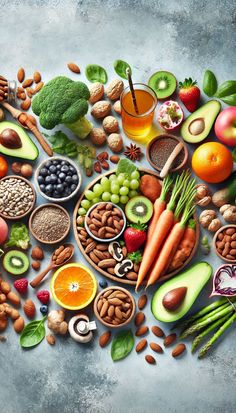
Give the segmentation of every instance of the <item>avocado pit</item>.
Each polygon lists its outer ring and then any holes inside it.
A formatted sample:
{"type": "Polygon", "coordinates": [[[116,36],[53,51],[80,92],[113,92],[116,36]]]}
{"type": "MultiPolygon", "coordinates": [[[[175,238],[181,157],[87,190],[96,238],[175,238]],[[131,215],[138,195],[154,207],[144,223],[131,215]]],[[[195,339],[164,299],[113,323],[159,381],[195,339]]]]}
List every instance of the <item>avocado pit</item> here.
{"type": "Polygon", "coordinates": [[[174,311],[178,309],[183,302],[187,292],[187,287],[181,287],[168,291],[163,298],[162,303],[164,307],[167,311],[174,311]]]}
{"type": "Polygon", "coordinates": [[[203,118],[196,118],[190,123],[188,129],[190,134],[196,136],[200,134],[204,131],[205,127],[205,122],[203,118]]]}
{"type": "Polygon", "coordinates": [[[0,135],[0,144],[9,149],[18,149],[22,147],[22,142],[20,137],[16,131],[10,128],[7,128],[3,130],[0,135]]]}

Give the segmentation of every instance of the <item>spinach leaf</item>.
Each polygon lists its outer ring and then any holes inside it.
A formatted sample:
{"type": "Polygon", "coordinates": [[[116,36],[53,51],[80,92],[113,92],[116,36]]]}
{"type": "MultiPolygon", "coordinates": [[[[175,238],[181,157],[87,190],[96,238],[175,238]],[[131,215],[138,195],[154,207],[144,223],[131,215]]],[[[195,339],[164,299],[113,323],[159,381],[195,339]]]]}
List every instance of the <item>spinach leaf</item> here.
{"type": "Polygon", "coordinates": [[[93,83],[98,82],[105,84],[107,81],[107,74],[104,68],[98,65],[94,64],[90,64],[89,66],[88,64],[85,70],[85,73],[88,80],[93,83]]]}
{"type": "Polygon", "coordinates": [[[221,98],[222,101],[230,106],[236,106],[236,93],[233,94],[228,96],[226,96],[221,98]]]}
{"type": "Polygon", "coordinates": [[[32,347],[38,344],[44,339],[46,332],[44,324],[45,319],[46,321],[47,315],[40,320],[36,321],[33,321],[27,324],[23,330],[20,337],[20,343],[21,347],[28,348],[32,347]]]}
{"type": "Polygon", "coordinates": [[[219,98],[228,97],[229,95],[233,95],[236,94],[236,80],[230,80],[222,83],[217,90],[215,94],[215,96],[219,98]]]}
{"type": "Polygon", "coordinates": [[[217,89],[217,80],[213,72],[209,70],[206,70],[204,75],[203,84],[203,90],[204,92],[208,97],[212,97],[215,93],[217,89]]]}
{"type": "Polygon", "coordinates": [[[117,361],[122,359],[126,357],[132,350],[134,346],[134,338],[133,334],[131,330],[125,330],[116,334],[114,338],[113,338],[111,350],[111,356],[113,361],[117,361]]]}
{"type": "Polygon", "coordinates": [[[121,159],[118,163],[116,171],[116,173],[117,177],[120,173],[125,173],[127,175],[131,175],[132,172],[136,170],[137,170],[137,168],[134,164],[133,162],[128,159],[121,159]]]}
{"type": "Polygon", "coordinates": [[[128,67],[130,70],[130,74],[132,74],[132,71],[130,65],[126,62],[122,60],[116,60],[114,63],[114,68],[117,74],[122,78],[127,79],[126,70],[128,67]]]}

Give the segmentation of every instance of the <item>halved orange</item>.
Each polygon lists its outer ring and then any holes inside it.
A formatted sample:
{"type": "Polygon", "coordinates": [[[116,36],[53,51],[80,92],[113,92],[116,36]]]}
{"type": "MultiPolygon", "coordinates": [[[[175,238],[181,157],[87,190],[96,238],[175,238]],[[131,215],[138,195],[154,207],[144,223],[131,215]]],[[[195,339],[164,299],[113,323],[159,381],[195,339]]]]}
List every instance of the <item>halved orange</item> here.
{"type": "Polygon", "coordinates": [[[79,310],[89,305],[95,297],[97,289],[97,282],[93,274],[89,268],[78,263],[70,263],[63,266],[56,271],[52,278],[50,287],[51,289],[52,295],[56,302],[62,307],[66,309],[73,310],[79,310]]]}

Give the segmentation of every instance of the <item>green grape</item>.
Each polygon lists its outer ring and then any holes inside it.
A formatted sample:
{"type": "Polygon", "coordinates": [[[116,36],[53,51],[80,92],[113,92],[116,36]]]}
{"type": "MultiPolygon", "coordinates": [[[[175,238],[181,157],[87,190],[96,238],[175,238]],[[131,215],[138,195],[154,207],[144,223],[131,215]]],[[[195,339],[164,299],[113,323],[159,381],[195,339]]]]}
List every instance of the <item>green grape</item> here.
{"type": "Polygon", "coordinates": [[[91,204],[91,202],[86,199],[84,199],[81,201],[81,205],[84,209],[88,210],[90,208],[91,204]]]}
{"type": "Polygon", "coordinates": [[[125,179],[125,174],[121,173],[120,173],[117,178],[117,180],[119,184],[123,184],[123,183],[125,179]]]}
{"type": "Polygon", "coordinates": [[[140,183],[139,182],[138,180],[134,179],[132,179],[130,183],[130,188],[134,190],[138,188],[139,188],[140,183]]]}
{"type": "Polygon", "coordinates": [[[129,200],[129,197],[127,195],[124,195],[120,196],[120,201],[122,204],[126,204],[129,200]]]}
{"type": "Polygon", "coordinates": [[[99,197],[102,193],[103,192],[103,188],[101,184],[97,183],[99,184],[95,184],[93,188],[93,193],[94,191],[95,195],[99,197]]]}
{"type": "Polygon", "coordinates": [[[111,191],[112,193],[117,195],[118,193],[119,195],[120,186],[119,185],[112,182],[111,185],[111,191]]]}
{"type": "Polygon", "coordinates": [[[119,194],[124,196],[128,194],[129,192],[129,188],[128,188],[124,186],[123,185],[120,189],[119,194]]]}
{"type": "Polygon", "coordinates": [[[125,179],[123,183],[123,187],[124,186],[129,188],[130,186],[130,180],[129,179],[125,179]]]}
{"type": "Polygon", "coordinates": [[[109,177],[109,179],[111,182],[115,180],[117,180],[117,176],[115,174],[111,174],[109,177]]]}
{"type": "Polygon", "coordinates": [[[96,203],[100,202],[100,198],[96,197],[92,200],[92,204],[96,204],[96,203]]]}
{"type": "Polygon", "coordinates": [[[128,196],[129,194],[129,198],[133,198],[137,196],[138,196],[138,192],[134,190],[133,190],[129,191],[129,192],[128,196]]]}
{"type": "Polygon", "coordinates": [[[140,177],[140,172],[139,174],[138,170],[136,170],[132,172],[131,175],[131,179],[139,179],[140,177]]]}
{"type": "Polygon", "coordinates": [[[118,195],[116,194],[112,194],[111,197],[111,202],[112,202],[116,204],[118,204],[120,199],[118,195]]]}
{"type": "Polygon", "coordinates": [[[95,197],[95,193],[94,195],[93,191],[89,190],[86,190],[85,193],[85,197],[90,201],[95,197]]]}
{"type": "Polygon", "coordinates": [[[110,182],[108,178],[107,177],[103,177],[100,182],[102,186],[104,192],[105,191],[109,191],[110,189],[110,182]]]}
{"type": "Polygon", "coordinates": [[[102,195],[102,200],[106,202],[110,201],[111,197],[111,194],[110,193],[106,191],[106,193],[105,191],[102,195]]]}
{"type": "Polygon", "coordinates": [[[86,215],[86,211],[87,213],[86,209],[82,208],[81,206],[78,210],[78,214],[81,216],[82,216],[86,215]]]}

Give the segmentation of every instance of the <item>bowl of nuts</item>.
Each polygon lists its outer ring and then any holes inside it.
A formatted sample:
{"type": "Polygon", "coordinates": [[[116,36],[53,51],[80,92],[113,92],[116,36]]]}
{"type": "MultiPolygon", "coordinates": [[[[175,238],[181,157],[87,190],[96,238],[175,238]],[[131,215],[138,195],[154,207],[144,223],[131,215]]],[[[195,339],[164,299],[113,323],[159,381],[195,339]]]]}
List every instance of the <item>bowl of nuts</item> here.
{"type": "Polygon", "coordinates": [[[31,183],[26,179],[22,177],[14,175],[6,176],[0,180],[0,216],[6,219],[11,220],[16,220],[20,219],[24,217],[30,213],[34,207],[36,200],[36,194],[34,189],[31,183]]]}
{"type": "Polygon", "coordinates": [[[108,202],[100,202],[93,205],[87,212],[84,223],[86,231],[88,232],[89,236],[99,242],[110,242],[115,240],[120,237],[124,230],[126,226],[126,217],[122,209],[115,204],[108,202]]]}
{"type": "Polygon", "coordinates": [[[228,225],[222,226],[215,234],[214,238],[213,239],[213,243],[215,250],[216,254],[224,261],[230,263],[235,263],[236,261],[236,225],[230,224],[228,225]]]}
{"type": "Polygon", "coordinates": [[[126,325],[131,322],[134,316],[136,308],[136,305],[133,297],[128,290],[117,286],[109,287],[102,290],[97,296],[94,302],[94,312],[98,320],[104,325],[110,328],[115,328],[126,325]]]}

